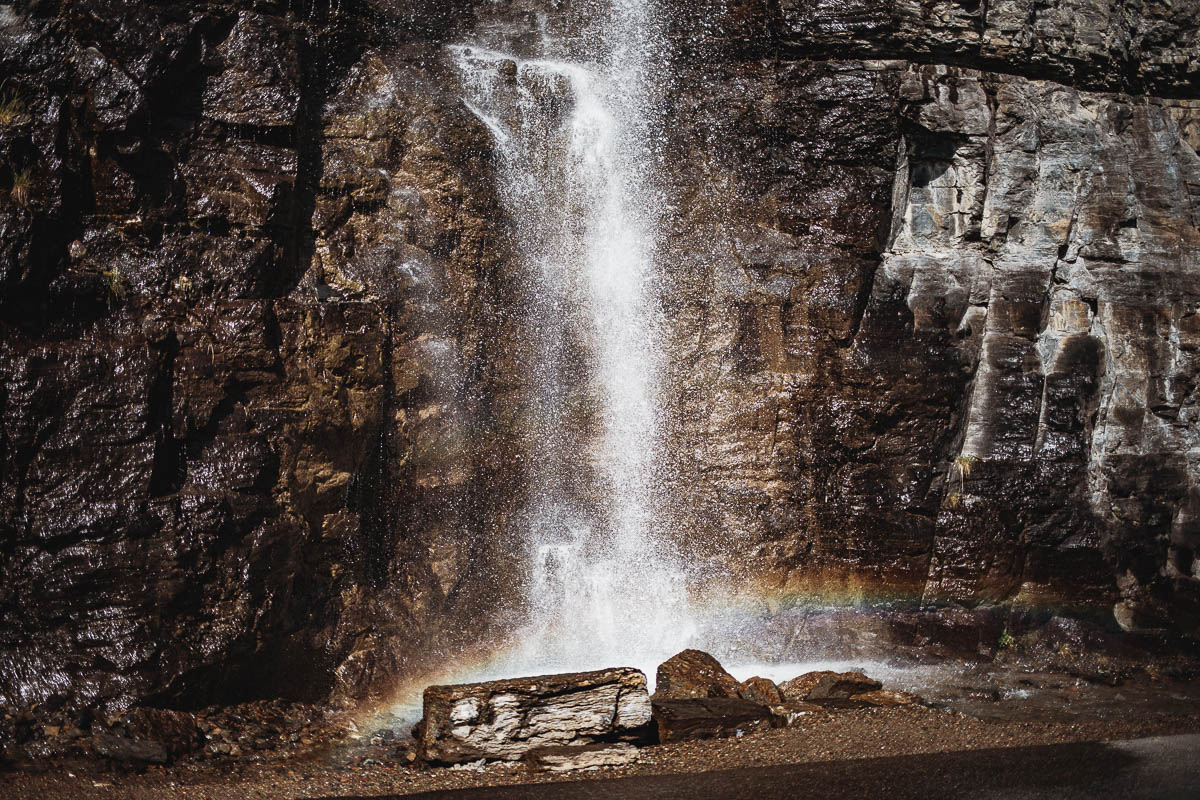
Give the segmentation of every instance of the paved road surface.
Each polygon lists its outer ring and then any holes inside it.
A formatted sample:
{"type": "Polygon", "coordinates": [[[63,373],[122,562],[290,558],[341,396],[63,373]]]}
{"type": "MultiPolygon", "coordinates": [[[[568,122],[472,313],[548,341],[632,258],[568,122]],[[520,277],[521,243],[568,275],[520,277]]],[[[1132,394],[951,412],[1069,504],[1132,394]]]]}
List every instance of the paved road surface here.
{"type": "Polygon", "coordinates": [[[407,800],[620,800],[645,798],[652,800],[774,800],[782,798],[880,800],[967,798],[974,800],[1101,800],[1200,800],[1200,734],[1142,739],[1122,742],[1059,745],[752,768],[681,775],[670,775],[433,792],[401,796],[407,800]]]}

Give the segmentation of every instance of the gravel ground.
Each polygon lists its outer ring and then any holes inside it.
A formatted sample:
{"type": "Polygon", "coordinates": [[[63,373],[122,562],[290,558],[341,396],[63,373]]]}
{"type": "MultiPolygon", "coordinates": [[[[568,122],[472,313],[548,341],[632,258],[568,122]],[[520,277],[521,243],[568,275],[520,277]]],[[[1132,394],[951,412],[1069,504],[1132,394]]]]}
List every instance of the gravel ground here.
{"type": "MultiPolygon", "coordinates": [[[[1126,718],[1041,721],[984,720],[948,710],[917,707],[832,711],[796,727],[729,739],[670,744],[645,748],[637,765],[574,774],[589,778],[700,772],[719,769],[1072,742],[1100,741],[1156,735],[1200,732],[1200,713],[1139,713],[1134,706],[1126,718]]],[[[330,752],[324,758],[278,764],[218,766],[193,764],[149,769],[142,773],[98,771],[94,765],[64,766],[39,774],[18,773],[0,774],[0,796],[8,800],[57,800],[61,798],[138,798],[188,797],[209,800],[248,800],[252,798],[299,798],[413,793],[434,790],[573,779],[569,776],[535,774],[520,766],[492,765],[480,770],[420,769],[407,766],[402,760],[348,759],[344,752],[330,752]]]]}

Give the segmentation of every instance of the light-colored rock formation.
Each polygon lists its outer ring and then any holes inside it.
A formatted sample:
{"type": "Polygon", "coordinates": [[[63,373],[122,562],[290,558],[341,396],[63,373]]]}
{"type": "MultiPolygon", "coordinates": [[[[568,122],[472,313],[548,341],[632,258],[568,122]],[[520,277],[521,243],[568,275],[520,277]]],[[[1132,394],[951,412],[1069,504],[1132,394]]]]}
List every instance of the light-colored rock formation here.
{"type": "Polygon", "coordinates": [[[416,733],[418,756],[426,762],[441,764],[469,763],[479,759],[516,761],[534,748],[578,746],[600,743],[644,741],[650,732],[651,708],[644,675],[638,670],[622,668],[447,686],[431,686],[424,691],[423,716],[416,733]]]}
{"type": "Polygon", "coordinates": [[[635,746],[628,743],[618,742],[576,746],[541,747],[527,752],[522,760],[535,770],[551,772],[563,772],[594,769],[632,764],[638,760],[641,751],[635,746]]]}

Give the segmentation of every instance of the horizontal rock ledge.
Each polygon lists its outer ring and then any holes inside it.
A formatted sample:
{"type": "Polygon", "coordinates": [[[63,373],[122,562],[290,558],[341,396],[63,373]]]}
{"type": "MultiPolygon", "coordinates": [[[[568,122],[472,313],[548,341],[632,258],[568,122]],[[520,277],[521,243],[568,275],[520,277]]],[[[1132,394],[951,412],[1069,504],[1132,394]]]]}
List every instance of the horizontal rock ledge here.
{"type": "Polygon", "coordinates": [[[628,765],[635,762],[639,756],[639,749],[634,745],[627,742],[614,742],[575,746],[539,747],[529,751],[523,756],[523,760],[531,769],[549,772],[562,772],[628,765]]]}
{"type": "Polygon", "coordinates": [[[425,762],[435,764],[457,764],[485,759],[515,761],[536,748],[554,748],[616,742],[645,743],[653,738],[651,707],[644,674],[634,668],[615,668],[596,671],[527,677],[468,684],[430,686],[423,695],[423,718],[415,730],[417,755],[425,762]]]}

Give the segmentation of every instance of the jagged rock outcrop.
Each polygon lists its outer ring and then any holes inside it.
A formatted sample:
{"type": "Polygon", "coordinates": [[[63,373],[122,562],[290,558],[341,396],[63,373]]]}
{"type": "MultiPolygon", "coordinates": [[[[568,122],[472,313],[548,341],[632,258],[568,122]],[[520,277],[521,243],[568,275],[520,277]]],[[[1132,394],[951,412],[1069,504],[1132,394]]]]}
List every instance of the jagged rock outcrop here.
{"type": "MultiPolygon", "coordinates": [[[[510,225],[496,199],[489,133],[464,106],[442,44],[472,38],[528,49],[540,30],[568,31],[589,3],[257,2],[115,4],[41,0],[0,8],[0,486],[0,704],[196,704],[261,696],[356,698],[384,688],[434,640],[445,651],[478,641],[510,607],[522,472],[524,365],[510,225]]],[[[782,597],[1069,609],[1128,627],[1195,631],[1200,623],[1200,493],[1195,420],[1200,292],[1200,3],[1090,1],[956,3],[705,0],[669,9],[671,79],[660,181],[668,195],[660,253],[669,371],[665,386],[674,533],[696,562],[711,561],[735,588],[782,597]]]]}

